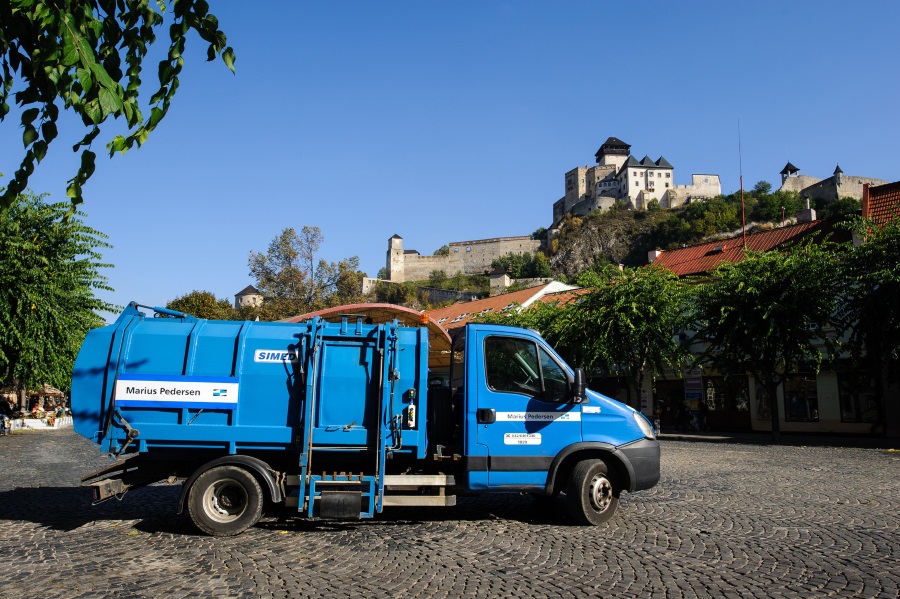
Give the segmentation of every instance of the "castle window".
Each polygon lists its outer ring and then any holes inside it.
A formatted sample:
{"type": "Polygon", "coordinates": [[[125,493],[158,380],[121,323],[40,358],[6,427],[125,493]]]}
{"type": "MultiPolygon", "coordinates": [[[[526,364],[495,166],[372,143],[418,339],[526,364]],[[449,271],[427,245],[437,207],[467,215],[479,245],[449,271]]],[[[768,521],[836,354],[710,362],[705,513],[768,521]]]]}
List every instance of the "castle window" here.
{"type": "Polygon", "coordinates": [[[671,177],[671,173],[669,172],[666,173],[666,178],[670,178],[671,177]]]}
{"type": "Polygon", "coordinates": [[[665,183],[665,187],[668,188],[669,188],[669,183],[667,183],[669,182],[665,183]]]}
{"type": "Polygon", "coordinates": [[[466,252],[470,252],[471,251],[471,247],[467,246],[466,248],[466,252]]]}

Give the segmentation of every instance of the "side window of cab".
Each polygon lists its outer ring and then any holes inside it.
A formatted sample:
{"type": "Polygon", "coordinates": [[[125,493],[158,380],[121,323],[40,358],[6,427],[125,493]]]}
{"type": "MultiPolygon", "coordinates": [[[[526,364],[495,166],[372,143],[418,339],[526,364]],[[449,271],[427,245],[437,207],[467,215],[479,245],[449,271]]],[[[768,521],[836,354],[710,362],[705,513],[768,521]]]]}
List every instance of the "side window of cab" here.
{"type": "Polygon", "coordinates": [[[565,402],[568,395],[568,379],[565,372],[546,351],[531,340],[507,337],[491,336],[486,339],[484,349],[486,381],[489,388],[494,391],[522,394],[550,402],[565,402]]]}

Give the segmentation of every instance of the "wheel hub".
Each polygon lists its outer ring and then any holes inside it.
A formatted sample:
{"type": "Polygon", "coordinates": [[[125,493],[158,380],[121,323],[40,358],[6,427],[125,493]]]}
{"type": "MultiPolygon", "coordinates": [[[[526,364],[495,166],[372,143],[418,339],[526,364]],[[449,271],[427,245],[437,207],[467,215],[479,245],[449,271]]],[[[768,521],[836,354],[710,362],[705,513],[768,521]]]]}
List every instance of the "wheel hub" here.
{"type": "Polygon", "coordinates": [[[248,501],[246,491],[236,481],[228,480],[222,480],[210,486],[206,491],[204,498],[207,515],[217,521],[222,522],[229,522],[238,518],[246,508],[248,501]]]}
{"type": "Polygon", "coordinates": [[[599,512],[605,511],[609,506],[612,499],[612,485],[606,477],[602,476],[597,476],[591,482],[589,496],[592,507],[599,512]]]}

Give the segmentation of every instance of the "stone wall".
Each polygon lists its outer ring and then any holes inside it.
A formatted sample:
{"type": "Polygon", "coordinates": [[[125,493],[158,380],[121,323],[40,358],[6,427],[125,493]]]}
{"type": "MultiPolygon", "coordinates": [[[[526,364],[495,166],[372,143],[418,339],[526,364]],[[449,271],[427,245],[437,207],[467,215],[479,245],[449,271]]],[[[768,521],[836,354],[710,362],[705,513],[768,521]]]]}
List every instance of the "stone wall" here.
{"type": "Polygon", "coordinates": [[[448,243],[450,255],[442,256],[423,256],[413,250],[403,250],[401,237],[393,236],[389,242],[387,257],[388,279],[393,282],[401,282],[428,279],[431,271],[442,270],[448,277],[458,273],[469,274],[482,274],[491,269],[491,262],[510,253],[535,255],[542,246],[543,241],[533,240],[528,236],[509,237],[448,243]]]}
{"type": "Polygon", "coordinates": [[[677,185],[673,188],[669,189],[665,196],[660,203],[663,208],[673,208],[681,206],[689,202],[704,199],[710,199],[715,197],[721,195],[721,185],[719,176],[712,174],[692,174],[692,183],[689,185],[677,185]]]}
{"type": "Polygon", "coordinates": [[[804,188],[800,192],[803,197],[807,197],[814,201],[820,199],[826,201],[830,201],[845,197],[850,197],[861,201],[863,184],[867,183],[871,186],[882,185],[887,182],[879,179],[864,177],[841,175],[840,184],[836,184],[835,177],[831,177],[804,188]]]}
{"type": "Polygon", "coordinates": [[[799,193],[805,188],[821,181],[821,179],[815,177],[804,175],[794,175],[784,178],[780,191],[793,191],[799,193]]]}

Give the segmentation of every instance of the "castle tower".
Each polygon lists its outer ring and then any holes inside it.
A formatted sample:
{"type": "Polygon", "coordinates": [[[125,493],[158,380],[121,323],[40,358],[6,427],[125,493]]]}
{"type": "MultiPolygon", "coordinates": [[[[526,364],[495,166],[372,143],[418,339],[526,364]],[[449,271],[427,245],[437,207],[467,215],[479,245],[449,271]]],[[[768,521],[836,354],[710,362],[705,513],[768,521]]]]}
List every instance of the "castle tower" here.
{"type": "Polygon", "coordinates": [[[786,179],[791,176],[797,176],[799,173],[799,169],[793,165],[789,161],[780,173],[782,177],[782,184],[783,186],[786,179]]]}
{"type": "Polygon", "coordinates": [[[598,165],[614,165],[617,170],[624,164],[630,153],[630,145],[615,137],[609,137],[595,154],[596,161],[598,165]]]}
{"type": "Polygon", "coordinates": [[[389,240],[386,260],[387,280],[394,282],[404,282],[404,261],[403,240],[399,235],[395,234],[389,240]]]}
{"type": "Polygon", "coordinates": [[[836,168],[833,174],[834,176],[835,187],[837,188],[841,186],[842,182],[842,176],[843,172],[839,165],[836,165],[836,168]]]}

